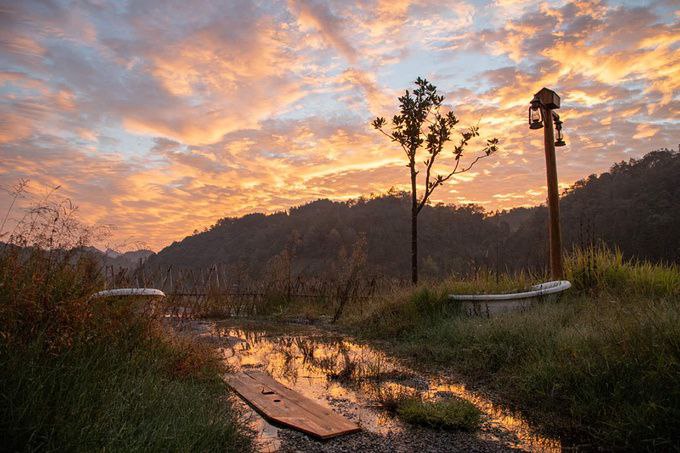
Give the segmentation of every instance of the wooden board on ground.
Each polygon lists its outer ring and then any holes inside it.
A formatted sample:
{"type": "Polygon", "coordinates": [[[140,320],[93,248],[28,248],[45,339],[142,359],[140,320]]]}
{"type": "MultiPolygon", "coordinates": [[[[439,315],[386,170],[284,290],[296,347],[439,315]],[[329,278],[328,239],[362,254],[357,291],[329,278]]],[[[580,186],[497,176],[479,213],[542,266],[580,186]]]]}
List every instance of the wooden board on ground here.
{"type": "Polygon", "coordinates": [[[265,373],[253,370],[228,375],[225,379],[228,385],[268,420],[292,428],[321,439],[326,439],[359,431],[360,427],[342,416],[304,396],[284,386],[265,373]]]}

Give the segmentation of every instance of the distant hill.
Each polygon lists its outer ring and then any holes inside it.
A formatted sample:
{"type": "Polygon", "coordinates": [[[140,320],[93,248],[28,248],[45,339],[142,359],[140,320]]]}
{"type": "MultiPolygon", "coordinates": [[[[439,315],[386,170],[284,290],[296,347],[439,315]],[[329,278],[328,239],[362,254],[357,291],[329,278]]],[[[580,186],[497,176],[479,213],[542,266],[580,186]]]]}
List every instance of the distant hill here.
{"type": "MultiPolygon", "coordinates": [[[[170,266],[200,268],[221,262],[253,277],[261,276],[270,261],[285,250],[292,251],[294,272],[318,275],[332,272],[336,263],[353,247],[360,235],[365,235],[368,267],[374,274],[403,277],[409,273],[409,202],[406,193],[391,192],[378,197],[341,202],[320,200],[276,214],[252,214],[237,218],[222,218],[209,229],[174,243],[148,258],[147,266],[164,268],[170,266]]],[[[565,247],[600,241],[620,248],[626,256],[656,261],[660,260],[678,262],[680,258],[680,153],[668,150],[650,152],[641,159],[615,164],[608,173],[590,176],[574,184],[561,198],[562,227],[565,247]]],[[[421,268],[424,275],[439,276],[455,272],[463,273],[481,267],[497,269],[539,268],[545,265],[547,210],[543,206],[490,213],[478,206],[435,205],[425,207],[419,218],[419,240],[421,268]]]]}
{"type": "Polygon", "coordinates": [[[89,253],[95,256],[101,262],[104,267],[112,267],[116,270],[121,269],[133,270],[143,265],[150,256],[154,255],[154,252],[150,250],[139,250],[124,252],[123,253],[108,249],[105,251],[101,251],[95,247],[89,246],[79,249],[85,253],[89,253]]]}
{"type": "MultiPolygon", "coordinates": [[[[102,268],[113,268],[115,272],[124,269],[130,271],[134,270],[145,264],[147,259],[155,253],[150,250],[139,250],[120,253],[108,249],[104,252],[93,246],[85,246],[72,249],[56,249],[52,252],[62,257],[68,256],[71,259],[76,259],[80,256],[84,255],[88,255],[93,257],[101,264],[102,268]]],[[[21,247],[10,243],[0,242],[0,252],[9,251],[14,251],[26,257],[36,249],[32,247],[21,247]]]]}
{"type": "Polygon", "coordinates": [[[148,258],[154,254],[154,252],[150,250],[138,250],[112,254],[107,249],[107,252],[103,253],[103,258],[104,264],[116,268],[134,269],[145,263],[148,258]]]}

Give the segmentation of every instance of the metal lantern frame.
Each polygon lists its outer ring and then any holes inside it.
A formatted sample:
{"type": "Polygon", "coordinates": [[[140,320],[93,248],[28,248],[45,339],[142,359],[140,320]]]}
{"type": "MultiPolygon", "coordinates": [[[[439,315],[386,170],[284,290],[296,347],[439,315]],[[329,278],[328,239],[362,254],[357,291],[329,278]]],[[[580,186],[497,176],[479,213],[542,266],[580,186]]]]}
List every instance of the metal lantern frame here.
{"type": "Polygon", "coordinates": [[[529,128],[532,130],[537,130],[544,127],[546,112],[550,110],[555,128],[555,140],[554,145],[557,147],[561,147],[566,145],[562,128],[563,123],[560,119],[559,115],[552,110],[560,107],[560,98],[553,92],[550,93],[551,97],[548,98],[547,105],[542,102],[541,98],[547,96],[540,96],[544,93],[542,89],[540,92],[535,95],[530,104],[528,111],[528,116],[529,128]]]}
{"type": "Polygon", "coordinates": [[[530,129],[534,130],[543,128],[543,110],[539,100],[535,97],[530,104],[528,115],[529,125],[530,129]]]}
{"type": "Polygon", "coordinates": [[[561,147],[566,145],[563,134],[562,130],[562,126],[563,122],[561,121],[559,115],[553,111],[553,116],[556,132],[556,139],[554,143],[556,147],[561,147]]]}

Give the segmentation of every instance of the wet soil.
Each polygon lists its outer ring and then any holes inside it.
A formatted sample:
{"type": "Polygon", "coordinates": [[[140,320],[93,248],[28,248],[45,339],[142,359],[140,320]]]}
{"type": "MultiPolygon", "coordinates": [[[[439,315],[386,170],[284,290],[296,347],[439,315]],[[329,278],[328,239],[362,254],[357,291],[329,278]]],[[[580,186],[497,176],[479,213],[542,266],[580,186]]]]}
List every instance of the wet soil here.
{"type": "Polygon", "coordinates": [[[244,408],[257,435],[257,446],[260,451],[305,452],[445,452],[462,451],[485,452],[512,451],[560,451],[559,440],[540,436],[519,416],[468,389],[450,377],[417,373],[396,359],[344,335],[311,326],[242,321],[196,321],[183,324],[183,330],[216,348],[234,370],[258,369],[268,373],[281,383],[329,407],[360,425],[362,432],[321,442],[292,430],[273,426],[243,403],[244,408]],[[433,399],[456,396],[469,400],[484,413],[484,422],[477,432],[447,431],[410,426],[390,414],[378,402],[380,392],[405,392],[433,399]]]}

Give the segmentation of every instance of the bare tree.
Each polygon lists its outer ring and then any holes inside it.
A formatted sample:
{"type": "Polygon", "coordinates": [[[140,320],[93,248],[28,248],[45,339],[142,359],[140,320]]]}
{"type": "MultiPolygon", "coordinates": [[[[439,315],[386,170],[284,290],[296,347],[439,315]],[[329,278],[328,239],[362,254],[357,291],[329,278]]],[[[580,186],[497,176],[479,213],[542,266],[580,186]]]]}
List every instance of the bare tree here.
{"type": "Polygon", "coordinates": [[[407,89],[404,95],[398,98],[400,112],[392,117],[392,130],[386,130],[386,118],[378,117],[372,123],[373,127],[401,146],[406,154],[410,173],[412,206],[411,213],[412,282],[417,285],[418,279],[417,231],[417,217],[436,188],[443,184],[455,175],[469,171],[477,162],[497,151],[498,139],[494,138],[487,140],[485,145],[475,157],[466,165],[461,165],[464,152],[472,139],[479,136],[479,126],[474,126],[461,130],[454,129],[459,121],[452,111],[440,112],[445,96],[437,94],[437,87],[420,77],[415,81],[416,87],[411,93],[407,89]],[[434,166],[436,159],[443,151],[446,144],[453,141],[453,132],[458,132],[460,137],[451,150],[454,159],[449,168],[443,173],[436,172],[434,166]],[[416,163],[418,151],[423,147],[428,153],[423,163],[425,171],[424,191],[420,197],[417,192],[419,170],[416,163]]]}

